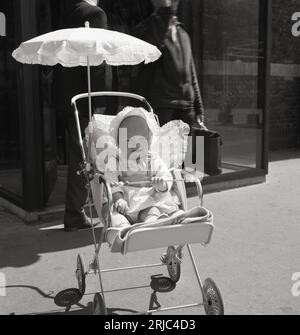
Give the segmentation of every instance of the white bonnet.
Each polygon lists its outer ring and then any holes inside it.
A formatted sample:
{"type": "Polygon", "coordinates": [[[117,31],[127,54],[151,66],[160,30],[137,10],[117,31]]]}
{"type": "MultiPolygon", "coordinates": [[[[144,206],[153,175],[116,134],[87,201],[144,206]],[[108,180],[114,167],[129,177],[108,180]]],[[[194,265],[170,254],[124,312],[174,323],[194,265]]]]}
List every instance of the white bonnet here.
{"type": "Polygon", "coordinates": [[[160,128],[157,122],[153,113],[147,112],[144,108],[126,107],[125,107],[122,111],[117,114],[112,121],[110,127],[110,133],[112,137],[116,140],[118,135],[119,128],[123,120],[129,117],[134,116],[142,117],[146,122],[152,134],[152,138],[159,136],[160,128]]]}

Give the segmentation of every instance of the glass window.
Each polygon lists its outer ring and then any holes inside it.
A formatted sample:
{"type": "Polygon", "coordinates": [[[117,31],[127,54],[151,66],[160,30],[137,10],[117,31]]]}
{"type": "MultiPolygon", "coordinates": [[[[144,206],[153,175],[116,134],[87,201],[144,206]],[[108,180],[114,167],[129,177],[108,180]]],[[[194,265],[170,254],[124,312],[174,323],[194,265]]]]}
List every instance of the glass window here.
{"type": "MultiPolygon", "coordinates": [[[[185,0],[180,2],[178,10],[178,15],[191,37],[195,62],[199,77],[199,81],[204,101],[206,124],[209,129],[216,131],[222,136],[223,143],[222,150],[222,163],[223,173],[231,172],[254,168],[262,168],[262,138],[264,97],[263,93],[264,75],[263,67],[264,61],[264,46],[262,20],[264,14],[264,8],[258,0],[216,0],[212,1],[206,0],[185,0]]],[[[130,73],[121,68],[119,71],[120,87],[125,90],[128,86],[126,79],[130,73]]],[[[122,3],[120,13],[131,13],[133,8],[122,3]]],[[[140,20],[151,13],[151,6],[149,1],[142,2],[148,5],[148,12],[143,15],[139,15],[140,20]]],[[[130,20],[122,18],[130,28],[130,20]]]]}
{"type": "MultiPolygon", "coordinates": [[[[56,117],[56,112],[53,106],[53,91],[52,93],[54,67],[39,66],[40,76],[40,81],[41,85],[40,89],[41,103],[43,119],[44,169],[45,188],[44,193],[46,203],[49,207],[63,204],[65,199],[65,190],[66,168],[60,164],[66,161],[64,128],[56,117]]],[[[37,7],[38,13],[38,36],[61,28],[61,17],[66,6],[66,1],[50,0],[45,0],[38,3],[37,7]]]]}
{"type": "Polygon", "coordinates": [[[19,132],[18,99],[17,74],[17,66],[11,54],[15,47],[15,29],[13,1],[8,1],[0,3],[0,12],[4,14],[6,18],[6,36],[0,36],[0,189],[7,191],[15,195],[22,197],[22,180],[21,157],[19,132]]]}
{"type": "Polygon", "coordinates": [[[260,15],[263,15],[259,0],[216,0],[212,1],[202,0],[201,4],[198,9],[199,20],[195,16],[194,21],[202,22],[202,38],[198,41],[193,33],[194,50],[201,51],[202,63],[199,67],[202,71],[201,81],[202,85],[202,92],[206,110],[206,122],[208,127],[219,132],[223,139],[222,158],[223,172],[229,172],[251,168],[261,168],[263,109],[262,83],[264,74],[261,72],[264,52],[264,44],[261,37],[260,15]],[[202,46],[196,45],[201,41],[202,46]]]}

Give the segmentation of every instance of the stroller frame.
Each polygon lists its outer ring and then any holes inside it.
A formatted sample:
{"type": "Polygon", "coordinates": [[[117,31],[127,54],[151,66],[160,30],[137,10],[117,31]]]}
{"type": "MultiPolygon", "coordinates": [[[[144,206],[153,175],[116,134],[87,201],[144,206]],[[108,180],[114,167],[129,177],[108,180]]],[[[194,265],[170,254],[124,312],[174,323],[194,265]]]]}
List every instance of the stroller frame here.
{"type": "MultiPolygon", "coordinates": [[[[77,106],[77,100],[89,97],[89,93],[85,93],[74,96],[71,103],[74,110],[75,117],[79,141],[83,160],[77,175],[83,175],[86,180],[86,186],[88,193],[88,205],[91,222],[91,226],[94,248],[94,257],[87,269],[82,255],[78,255],[77,260],[76,276],[81,297],[85,294],[86,286],[86,277],[91,274],[98,275],[101,293],[96,293],[94,297],[93,310],[93,315],[107,315],[107,309],[105,297],[105,292],[102,278],[102,274],[115,272],[167,266],[168,272],[171,280],[174,284],[179,281],[181,272],[180,267],[183,255],[182,251],[184,244],[177,247],[169,246],[167,252],[161,256],[161,262],[156,264],[148,264],[135,266],[106,269],[101,269],[99,257],[102,244],[104,243],[107,230],[111,227],[111,212],[113,207],[113,203],[111,189],[103,174],[95,171],[90,160],[91,142],[88,143],[88,154],[85,153],[77,106]],[[105,187],[107,196],[109,209],[108,218],[103,220],[99,240],[97,241],[92,212],[92,192],[91,181],[96,180],[105,187]]],[[[154,301],[158,307],[150,306],[148,310],[142,312],[132,313],[135,315],[149,315],[160,312],[166,312],[174,310],[203,306],[207,315],[220,315],[224,314],[224,308],[222,298],[219,289],[212,279],[207,278],[203,285],[195,260],[191,245],[187,243],[187,248],[200,290],[202,298],[201,302],[162,308],[158,302],[156,296],[156,292],[154,292],[154,301]]],[[[148,111],[154,115],[153,110],[151,106],[144,97],[135,94],[123,92],[92,92],[91,97],[102,97],[107,96],[132,98],[140,101],[146,106],[148,111]]],[[[203,207],[203,192],[201,183],[199,179],[193,175],[183,170],[175,170],[181,173],[182,178],[189,175],[189,182],[193,181],[196,184],[200,206],[203,207]]],[[[89,126],[89,133],[91,134],[92,130],[89,126]]],[[[182,204],[185,210],[186,204],[182,204]]]]}

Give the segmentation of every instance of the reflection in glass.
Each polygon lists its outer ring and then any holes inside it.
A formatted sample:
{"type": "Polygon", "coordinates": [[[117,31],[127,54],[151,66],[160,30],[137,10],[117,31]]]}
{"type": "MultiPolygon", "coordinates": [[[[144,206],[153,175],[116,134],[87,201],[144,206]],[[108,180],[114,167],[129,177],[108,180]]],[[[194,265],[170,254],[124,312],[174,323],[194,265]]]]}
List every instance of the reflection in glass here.
{"type": "Polygon", "coordinates": [[[15,49],[14,13],[12,0],[0,3],[0,11],[6,15],[6,36],[0,38],[0,189],[7,191],[15,195],[22,197],[22,182],[21,159],[19,131],[18,98],[17,83],[17,67],[16,63],[11,56],[11,52],[15,49]]]}
{"type": "Polygon", "coordinates": [[[263,13],[258,0],[204,0],[197,2],[187,0],[180,10],[183,20],[188,20],[188,15],[184,15],[189,11],[193,17],[192,23],[190,18],[187,26],[191,36],[198,69],[201,74],[199,78],[202,85],[202,93],[206,111],[206,125],[211,129],[219,132],[223,139],[223,172],[229,172],[251,168],[261,167],[261,147],[263,112],[263,103],[261,85],[264,76],[260,71],[263,60],[264,43],[261,39],[260,28],[260,17],[263,13]]]}

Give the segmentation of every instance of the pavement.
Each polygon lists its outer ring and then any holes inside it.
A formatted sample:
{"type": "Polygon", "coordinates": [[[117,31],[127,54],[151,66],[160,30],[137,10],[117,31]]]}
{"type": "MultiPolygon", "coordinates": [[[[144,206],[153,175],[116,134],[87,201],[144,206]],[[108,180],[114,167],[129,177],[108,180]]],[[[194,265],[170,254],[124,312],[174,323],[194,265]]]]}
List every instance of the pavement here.
{"type": "MultiPolygon", "coordinates": [[[[210,276],[216,282],[222,294],[226,314],[274,314],[300,314],[300,297],[293,297],[292,286],[297,283],[292,280],[293,273],[300,272],[300,158],[270,162],[270,172],[266,183],[207,195],[205,197],[205,206],[214,213],[215,230],[211,243],[205,248],[199,245],[192,246],[202,280],[210,276]]],[[[92,275],[87,280],[87,291],[81,302],[70,309],[59,307],[55,304],[54,297],[63,290],[78,287],[75,276],[76,258],[78,253],[83,255],[87,264],[92,260],[93,252],[91,231],[63,233],[61,222],[54,222],[38,226],[29,226],[10,214],[0,209],[0,281],[0,314],[90,314],[94,293],[99,291],[99,283],[96,276],[92,275]]],[[[153,292],[149,284],[152,275],[167,274],[166,268],[151,268],[104,274],[103,279],[109,313],[122,314],[127,311],[147,310],[153,292]]],[[[163,306],[194,303],[201,300],[201,295],[186,248],[185,250],[181,278],[175,290],[171,292],[158,294],[158,301],[163,306]]],[[[163,250],[153,250],[125,255],[111,254],[105,244],[100,254],[102,268],[157,263],[163,250]]],[[[205,314],[202,307],[182,309],[171,314],[205,314]]],[[[195,204],[196,199],[189,199],[190,207],[195,204]]]]}

